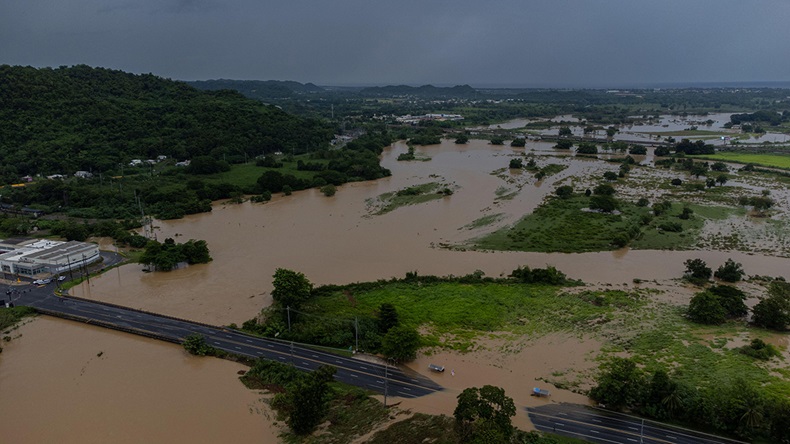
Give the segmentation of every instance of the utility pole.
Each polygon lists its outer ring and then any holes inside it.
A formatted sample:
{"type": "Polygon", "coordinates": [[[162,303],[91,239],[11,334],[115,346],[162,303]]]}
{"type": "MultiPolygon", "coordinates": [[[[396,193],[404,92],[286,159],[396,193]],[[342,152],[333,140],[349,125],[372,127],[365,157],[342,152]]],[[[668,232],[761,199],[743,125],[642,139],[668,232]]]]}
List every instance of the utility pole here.
{"type": "Polygon", "coordinates": [[[290,308],[291,307],[287,306],[287,314],[288,330],[290,333],[291,329],[290,312],[290,308]]]}
{"type": "Polygon", "coordinates": [[[358,335],[359,331],[358,324],[358,317],[355,317],[355,352],[358,352],[359,349],[358,344],[358,335]]]}

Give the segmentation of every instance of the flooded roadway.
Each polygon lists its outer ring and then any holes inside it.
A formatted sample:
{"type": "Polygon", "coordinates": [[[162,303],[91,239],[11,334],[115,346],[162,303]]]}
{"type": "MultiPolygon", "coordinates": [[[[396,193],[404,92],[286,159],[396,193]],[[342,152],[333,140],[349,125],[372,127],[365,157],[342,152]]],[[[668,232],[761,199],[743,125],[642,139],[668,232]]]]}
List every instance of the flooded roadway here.
{"type": "MultiPolygon", "coordinates": [[[[665,280],[682,276],[684,259],[699,257],[715,267],[730,257],[743,264],[746,273],[790,277],[790,260],[768,256],[709,251],[625,251],[579,254],[461,251],[438,248],[439,244],[457,244],[514,221],[532,210],[563,180],[611,169],[605,162],[542,156],[546,144],[529,144],[526,151],[535,153],[539,167],[551,163],[567,163],[569,168],[538,183],[526,175],[511,174],[506,168],[511,157],[525,151],[474,140],[464,146],[445,141],[441,145],[417,148],[418,152],[432,158],[427,162],[396,162],[397,155],[407,149],[402,143],[384,152],[382,163],[394,176],[377,181],[342,185],[334,197],[325,197],[316,190],[306,190],[287,197],[277,196],[268,204],[217,204],[212,212],[173,221],[157,221],[156,238],[175,237],[180,243],[191,238],[207,240],[214,262],[165,273],[144,273],[138,264],[125,265],[72,290],[75,295],[214,324],[241,323],[272,302],[269,295],[273,271],[280,266],[303,272],[314,284],[343,283],[404,276],[407,271],[438,275],[461,275],[481,270],[489,276],[508,275],[515,267],[554,265],[571,277],[594,283],[630,284],[634,279],[665,280]],[[424,204],[400,208],[380,216],[370,216],[367,201],[382,194],[429,181],[458,187],[453,195],[424,204]],[[474,229],[463,228],[483,216],[502,214],[496,225],[474,229]],[[518,193],[510,201],[496,198],[510,191],[518,193]]],[[[234,372],[241,366],[217,360],[191,358],[174,346],[61,321],[39,319],[22,329],[23,339],[15,340],[0,360],[0,413],[16,415],[14,442],[69,442],[54,439],[55,434],[74,437],[74,442],[131,441],[182,441],[179,431],[194,433],[190,442],[214,442],[235,436],[270,438],[273,433],[270,419],[254,413],[256,395],[237,382],[234,372]],[[56,418],[48,429],[31,434],[27,426],[41,429],[42,417],[56,418]]],[[[414,401],[415,410],[451,414],[456,392],[469,385],[500,384],[522,404],[533,401],[527,395],[536,378],[560,367],[592,365],[583,361],[590,343],[551,338],[523,349],[565,350],[537,362],[526,351],[502,357],[444,354],[440,357],[458,369],[457,377],[440,376],[448,392],[414,401]]],[[[554,399],[583,400],[582,396],[567,392],[554,399]]],[[[413,367],[423,373],[428,358],[421,357],[413,367]]],[[[517,424],[526,427],[526,419],[520,415],[517,424]]]]}

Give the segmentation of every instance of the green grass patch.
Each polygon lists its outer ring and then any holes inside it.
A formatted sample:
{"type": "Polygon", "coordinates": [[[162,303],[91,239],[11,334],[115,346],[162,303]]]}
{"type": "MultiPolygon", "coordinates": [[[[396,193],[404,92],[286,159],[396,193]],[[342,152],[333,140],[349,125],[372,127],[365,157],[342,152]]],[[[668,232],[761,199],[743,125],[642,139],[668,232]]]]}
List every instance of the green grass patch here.
{"type": "Polygon", "coordinates": [[[431,182],[402,189],[395,192],[384,193],[373,199],[367,201],[368,206],[372,214],[377,215],[385,214],[407,205],[415,205],[435,200],[441,199],[452,193],[445,185],[435,182],[431,182]]]}
{"type": "Polygon", "coordinates": [[[10,308],[0,308],[0,329],[4,334],[8,333],[8,329],[12,327],[25,317],[30,316],[35,314],[35,310],[31,308],[22,306],[10,308]]]}
{"type": "Polygon", "coordinates": [[[462,227],[462,229],[469,229],[469,230],[483,227],[491,225],[499,221],[504,217],[504,213],[495,213],[497,214],[488,215],[481,217],[462,227]]]}
{"type": "Polygon", "coordinates": [[[721,152],[713,155],[693,156],[695,158],[737,163],[746,164],[750,163],[755,165],[769,167],[785,169],[790,169],[790,154],[786,155],[781,154],[763,153],[728,152],[721,152]]]}
{"type": "Polygon", "coordinates": [[[543,173],[541,174],[545,177],[555,175],[569,167],[567,165],[559,164],[550,164],[540,168],[539,173],[543,173]]]}
{"type": "Polygon", "coordinates": [[[456,282],[422,283],[390,282],[375,287],[355,290],[352,286],[313,298],[303,310],[329,318],[341,319],[368,318],[374,315],[382,303],[390,303],[396,307],[401,322],[408,325],[424,327],[430,332],[423,337],[424,345],[444,347],[462,351],[472,348],[477,337],[495,331],[506,331],[520,334],[541,335],[553,332],[574,332],[583,327],[593,330],[615,319],[617,312],[642,306],[645,302],[640,295],[621,291],[585,292],[578,294],[567,294],[559,287],[541,285],[494,283],[465,284],[456,282]]]}
{"type": "Polygon", "coordinates": [[[624,336],[613,341],[623,347],[619,350],[628,352],[650,372],[661,368],[672,371],[675,377],[696,387],[724,387],[738,378],[743,378],[755,384],[767,393],[783,396],[790,396],[790,381],[787,376],[777,377],[768,365],[763,365],[757,360],[741,353],[728,339],[743,336],[751,337],[763,334],[762,330],[755,331],[742,322],[732,321],[720,326],[705,326],[688,321],[684,316],[686,309],[662,304],[657,304],[650,309],[654,314],[653,319],[639,332],[633,337],[624,336]]]}
{"type": "Polygon", "coordinates": [[[652,216],[651,208],[638,206],[621,200],[619,213],[607,213],[587,211],[590,199],[584,196],[577,195],[567,199],[551,198],[534,211],[517,222],[514,226],[501,229],[469,242],[478,249],[548,252],[581,252],[613,250],[623,246],[617,240],[618,236],[628,235],[631,248],[640,249],[686,249],[696,245],[698,234],[704,223],[705,218],[724,219],[733,211],[723,207],[690,206],[694,212],[691,218],[685,220],[678,217],[684,205],[678,203],[673,204],[671,210],[657,217],[652,216]]]}
{"type": "Polygon", "coordinates": [[[256,184],[259,177],[265,172],[271,170],[278,171],[284,175],[289,174],[294,176],[299,179],[313,180],[316,173],[315,171],[303,171],[297,170],[297,161],[301,159],[305,163],[319,163],[328,164],[329,160],[319,159],[312,159],[306,154],[293,157],[293,161],[285,161],[279,159],[283,165],[281,168],[270,168],[257,166],[254,162],[232,165],[229,171],[203,176],[195,176],[205,178],[208,182],[221,183],[228,183],[243,188],[247,188],[256,184]]]}
{"type": "Polygon", "coordinates": [[[576,196],[568,199],[552,198],[540,206],[531,214],[524,217],[513,226],[501,229],[483,237],[471,241],[476,248],[498,250],[506,250],[548,252],[576,252],[609,250],[613,248],[611,244],[614,235],[627,227],[630,218],[622,215],[582,211],[589,206],[589,198],[582,196],[576,196]]]}

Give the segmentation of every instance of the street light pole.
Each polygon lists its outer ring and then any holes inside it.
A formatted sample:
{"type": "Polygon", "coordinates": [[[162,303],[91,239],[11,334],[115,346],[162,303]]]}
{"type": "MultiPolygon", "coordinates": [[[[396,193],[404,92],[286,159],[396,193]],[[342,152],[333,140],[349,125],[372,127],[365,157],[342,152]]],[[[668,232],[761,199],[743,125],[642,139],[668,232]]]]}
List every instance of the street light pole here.
{"type": "Polygon", "coordinates": [[[644,429],[644,417],[641,422],[640,437],[640,444],[643,444],[643,439],[644,433],[643,435],[644,429]]]}

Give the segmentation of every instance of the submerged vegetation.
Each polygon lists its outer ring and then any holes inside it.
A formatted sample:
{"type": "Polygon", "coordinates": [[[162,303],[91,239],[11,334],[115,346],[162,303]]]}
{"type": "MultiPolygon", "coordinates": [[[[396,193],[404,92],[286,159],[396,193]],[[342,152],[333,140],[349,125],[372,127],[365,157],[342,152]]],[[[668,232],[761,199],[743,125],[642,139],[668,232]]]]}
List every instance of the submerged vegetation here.
{"type": "Polygon", "coordinates": [[[383,215],[404,206],[413,205],[440,199],[453,194],[452,187],[436,182],[431,182],[423,184],[411,186],[394,192],[385,193],[381,195],[376,199],[370,199],[367,203],[369,211],[374,215],[383,215]]]}

